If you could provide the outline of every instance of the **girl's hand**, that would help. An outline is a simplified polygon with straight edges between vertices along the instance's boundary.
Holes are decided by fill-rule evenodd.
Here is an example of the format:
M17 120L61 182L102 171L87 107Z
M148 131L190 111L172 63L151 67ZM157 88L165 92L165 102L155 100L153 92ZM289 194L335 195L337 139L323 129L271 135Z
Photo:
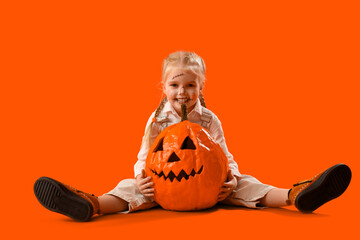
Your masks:
M147 197L153 197L154 195L154 188L152 187L154 184L151 180L151 176L147 177L145 177L145 170L143 169L141 173L142 174L137 175L136 178L136 182L139 189L142 194Z
M221 191L218 196L218 200L216 201L222 201L228 197L236 187L237 185L237 181L236 179L232 174L230 170L228 172L227 182L224 183L221 189Z

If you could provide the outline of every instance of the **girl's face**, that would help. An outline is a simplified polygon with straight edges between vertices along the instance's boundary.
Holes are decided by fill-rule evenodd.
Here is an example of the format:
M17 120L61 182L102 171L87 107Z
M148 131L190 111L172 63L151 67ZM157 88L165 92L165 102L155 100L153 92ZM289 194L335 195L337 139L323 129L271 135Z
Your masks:
M202 85L201 87L197 76L189 71L179 70L175 70L170 73L165 82L163 86L163 91L172 106L181 117L181 106L184 102L187 106L188 114L192 111L202 90Z

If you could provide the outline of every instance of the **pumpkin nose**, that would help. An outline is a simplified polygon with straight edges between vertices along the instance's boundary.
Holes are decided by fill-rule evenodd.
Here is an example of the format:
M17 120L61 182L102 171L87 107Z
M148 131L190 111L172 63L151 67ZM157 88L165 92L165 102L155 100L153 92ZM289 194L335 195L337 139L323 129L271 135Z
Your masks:
M180 161L180 159L176 154L174 151L170 156L168 160L168 162L173 162Z

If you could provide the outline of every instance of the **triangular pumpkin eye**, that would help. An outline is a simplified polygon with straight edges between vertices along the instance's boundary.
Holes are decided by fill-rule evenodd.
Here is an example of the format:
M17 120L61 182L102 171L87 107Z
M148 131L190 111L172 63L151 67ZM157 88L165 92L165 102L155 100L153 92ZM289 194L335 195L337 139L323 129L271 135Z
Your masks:
M163 151L163 142L164 138L162 138L158 143L154 150L154 152L161 151Z
M191 140L189 136L187 136L183 143L181 147L181 149L196 149L196 148L193 141Z

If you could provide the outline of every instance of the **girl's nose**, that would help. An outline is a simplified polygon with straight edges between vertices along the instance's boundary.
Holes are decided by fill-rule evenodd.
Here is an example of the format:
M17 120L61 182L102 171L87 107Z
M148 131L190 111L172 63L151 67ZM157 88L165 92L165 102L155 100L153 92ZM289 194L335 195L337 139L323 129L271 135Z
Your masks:
M184 94L185 92L185 88L183 87L181 87L179 91L180 94Z

